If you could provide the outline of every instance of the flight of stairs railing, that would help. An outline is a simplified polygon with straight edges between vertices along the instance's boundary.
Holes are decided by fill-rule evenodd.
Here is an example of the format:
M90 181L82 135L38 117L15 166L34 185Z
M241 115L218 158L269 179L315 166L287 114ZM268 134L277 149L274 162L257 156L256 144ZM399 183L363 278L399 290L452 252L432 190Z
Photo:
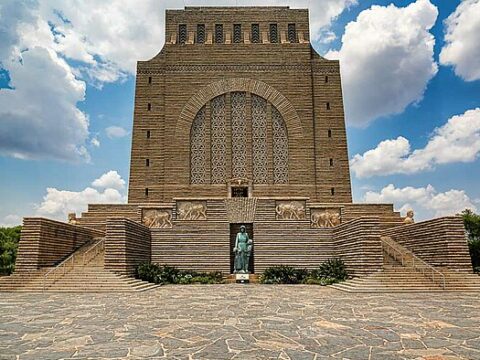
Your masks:
M432 283L437 285L444 289L446 288L446 282L444 274L418 257L405 247L397 243L391 237L385 236L381 237L382 247L384 253L400 263L404 267L410 268L426 277L428 279L432 281Z
M438 268L432 266L421 259L408 249L394 241L391 237L382 237L381 241L384 257L384 263L382 268L378 271L367 276L354 278L345 282L331 285L332 288L348 292L364 293L383 292L433 292L450 291L473 292L480 292L480 276L471 273L459 272L445 268Z
M34 292L133 292L150 290L158 287L158 285L146 282L124 275L120 275L104 269L105 242L104 238L98 238L78 249L55 267L39 270L35 272L23 273L19 273L0 280L0 291Z

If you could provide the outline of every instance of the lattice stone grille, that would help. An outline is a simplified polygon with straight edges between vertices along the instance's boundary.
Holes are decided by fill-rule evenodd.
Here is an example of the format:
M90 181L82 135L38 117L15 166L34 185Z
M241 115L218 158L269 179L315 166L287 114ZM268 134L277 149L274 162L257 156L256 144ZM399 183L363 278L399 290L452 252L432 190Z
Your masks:
M196 116L192 125L191 134L191 184L203 184L207 183L207 163L206 134L205 107L203 107Z
M179 25L179 43L181 44L185 44L187 40L187 25L183 24Z
M227 182L226 170L227 160L226 156L227 152L226 129L226 99L224 94L213 99L211 103L211 179L212 184L223 184Z
M241 24L234 24L234 35L233 37L234 43L241 43L242 39L242 29Z
M247 140L246 107L246 93L240 92L233 92L231 95L231 100L232 114L231 118L232 132L232 178L247 178Z
M270 24L270 43L278 43L278 29L277 24Z
M224 38L223 25L221 24L216 24L215 27L215 43L220 44L224 42Z
M197 43L201 44L205 43L205 36L206 32L205 25L203 24L198 24L197 27Z
M259 24L252 24L252 35L251 42L254 43L259 43L260 41L260 31Z
M272 106L272 116L273 150L274 180L274 184L288 184L288 136L286 126L283 118L279 112L276 108Z
M267 126L267 101L259 96L252 95L252 151L253 173L253 179L254 183L263 184L268 184L268 165Z
M288 38L290 43L295 43L297 42L296 29L296 25L294 24L288 24Z

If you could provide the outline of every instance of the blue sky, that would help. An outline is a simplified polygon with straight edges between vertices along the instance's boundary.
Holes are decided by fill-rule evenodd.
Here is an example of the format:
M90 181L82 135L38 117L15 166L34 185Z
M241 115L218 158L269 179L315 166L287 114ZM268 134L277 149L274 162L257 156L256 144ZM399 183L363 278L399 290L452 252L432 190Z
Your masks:
M480 1L368 1L341 0L311 1L238 1L239 5L262 5L283 4L295 7L310 7L313 45L322 56L340 59L347 117L349 152L352 162L352 184L355 202L393 202L397 210L415 209L419 220L454 213L465 207L480 209L479 165L480 141L480 93L480 53L476 34L480 33ZM163 45L164 8L181 8L185 2L172 0L164 2L145 0L130 5L126 0L106 1L99 5L92 0L84 0L80 9L70 8L67 1L6 1L0 8L0 225L12 225L20 222L23 216L40 215L63 219L68 211L84 211L87 202L125 202L129 171L130 143L133 110L135 61L148 59L157 53ZM201 3L231 6L235 1L209 1ZM369 74L364 63L378 70L378 76ZM197 5L195 1L186 1L186 5ZM119 25L114 29L108 26L112 22Z

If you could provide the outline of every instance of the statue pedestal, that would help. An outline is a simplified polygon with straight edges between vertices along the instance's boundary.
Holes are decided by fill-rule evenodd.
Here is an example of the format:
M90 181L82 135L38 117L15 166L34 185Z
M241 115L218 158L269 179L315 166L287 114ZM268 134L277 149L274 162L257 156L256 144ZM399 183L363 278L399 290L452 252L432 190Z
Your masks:
M235 277L236 283L249 283L249 275L251 274L245 273L238 273L234 275L236 276Z

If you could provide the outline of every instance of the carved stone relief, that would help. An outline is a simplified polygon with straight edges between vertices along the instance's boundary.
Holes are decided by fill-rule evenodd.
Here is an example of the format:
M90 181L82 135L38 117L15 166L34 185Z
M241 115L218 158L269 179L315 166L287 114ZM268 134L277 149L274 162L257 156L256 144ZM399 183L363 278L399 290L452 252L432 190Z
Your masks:
M278 201L275 208L276 216L276 220L304 220L306 217L306 207L304 201Z
M159 209L143 209L142 214L142 223L146 226L150 228L172 228L172 215L171 210Z
M333 227L337 226L341 224L341 214L340 209L336 208L327 209L327 208L321 209L311 209L311 228L324 228Z
M192 125L191 136L191 184L202 184L207 182L207 178L206 135L205 110L204 106L197 115Z
M206 220L207 218L206 212L207 208L205 201L178 201L177 204L177 220Z
M273 150L274 180L274 184L288 184L288 136L286 126L283 118L279 112L275 107L272 107L272 121L273 143Z

